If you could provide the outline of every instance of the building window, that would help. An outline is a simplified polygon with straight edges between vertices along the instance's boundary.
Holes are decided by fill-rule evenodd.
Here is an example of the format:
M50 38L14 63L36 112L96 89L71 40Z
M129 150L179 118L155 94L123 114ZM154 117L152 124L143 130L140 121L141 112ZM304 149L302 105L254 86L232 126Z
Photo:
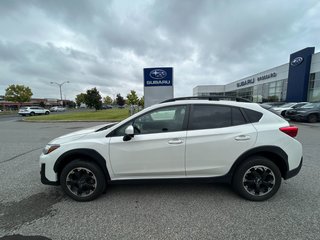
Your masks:
M308 101L312 102L319 101L320 101L320 72L315 72L317 73L311 73L310 75L308 95Z

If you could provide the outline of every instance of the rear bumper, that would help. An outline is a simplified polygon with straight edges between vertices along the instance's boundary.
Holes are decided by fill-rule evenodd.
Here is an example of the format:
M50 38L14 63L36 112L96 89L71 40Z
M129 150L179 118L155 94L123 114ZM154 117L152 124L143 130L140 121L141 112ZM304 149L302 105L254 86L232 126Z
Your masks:
M303 161L303 157L302 156L300 163L298 167L287 172L286 173L283 178L286 180L287 179L291 178L295 176L300 172L302 165Z
M43 162L41 165L40 177L41 175L41 182L46 185L59 185L59 182L56 182L48 180L45 175L45 165Z

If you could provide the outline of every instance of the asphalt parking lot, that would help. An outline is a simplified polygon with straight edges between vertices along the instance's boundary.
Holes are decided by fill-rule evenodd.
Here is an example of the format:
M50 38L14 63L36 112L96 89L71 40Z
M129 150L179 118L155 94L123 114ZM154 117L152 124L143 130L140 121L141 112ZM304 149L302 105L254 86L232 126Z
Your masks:
M18 121L14 117L0 120L0 239L7 235L40 236L47 237L42 239L320 239L320 151L320 123L313 124L299 123L299 132L298 139L302 142L304 149L304 162L303 167L299 175L287 181L283 181L279 192L270 200L263 202L250 202L239 197L225 184L182 184L118 185L110 186L106 194L94 201L83 203L76 202L66 197L58 187L46 186L40 183L38 158L44 145L55 137L83 128L100 124L94 123L29 123Z

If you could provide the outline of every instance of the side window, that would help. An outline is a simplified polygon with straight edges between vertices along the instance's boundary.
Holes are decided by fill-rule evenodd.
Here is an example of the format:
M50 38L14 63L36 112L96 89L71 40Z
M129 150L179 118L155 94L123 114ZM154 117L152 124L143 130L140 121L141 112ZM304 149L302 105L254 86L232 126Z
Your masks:
M240 109L235 107L233 107L232 110L232 124L233 126L246 124L247 123Z
M251 123L255 122L259 122L263 115L262 113L252 110L243 108L244 111L248 118Z
M184 130L183 125L186 115L186 106L179 106L166 107L154 110L136 118L136 119L125 124L116 129L113 136L124 136L125 130L129 125L133 125L136 134L146 134L168 132L180 131Z
M231 107L226 106L208 105L194 105L190 120L190 130L194 130L207 129L217 128L228 127L232 125L231 118Z

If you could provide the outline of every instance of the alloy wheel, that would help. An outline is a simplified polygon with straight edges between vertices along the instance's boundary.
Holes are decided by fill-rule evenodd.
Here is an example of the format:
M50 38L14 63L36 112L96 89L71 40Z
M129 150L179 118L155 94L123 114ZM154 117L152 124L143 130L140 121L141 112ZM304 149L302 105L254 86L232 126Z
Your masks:
M243 185L245 190L250 194L254 196L263 196L271 192L275 185L275 176L272 170L268 167L261 165L255 165L257 166L250 167L245 173L243 177Z
M68 174L66 178L66 185L69 190L75 195L81 197L85 197L89 196L94 193L97 187L97 181L96 177L91 170L88 169L83 167L78 167L73 169L68 173Z

